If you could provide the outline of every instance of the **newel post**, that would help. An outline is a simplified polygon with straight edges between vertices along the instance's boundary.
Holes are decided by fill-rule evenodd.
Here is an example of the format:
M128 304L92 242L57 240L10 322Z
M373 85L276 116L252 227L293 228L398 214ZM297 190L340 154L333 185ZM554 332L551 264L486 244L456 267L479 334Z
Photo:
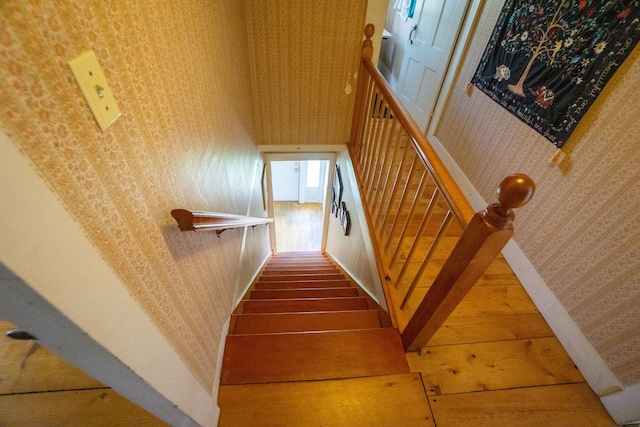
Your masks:
M499 203L490 204L484 211L476 213L470 222L421 303L401 335L405 351L414 351L422 349L454 310L482 274L513 235L513 221L515 217L512 209L525 205L531 198L535 190L535 184L531 178L523 174L515 174L504 179L497 190Z
M358 75L358 81L356 89L354 108L350 138L349 143L350 148L354 147L359 137L360 124L363 117L367 86L369 80L367 71L364 65L364 58L371 60L373 53L373 43L371 39L375 32L375 28L373 24L367 24L364 30L366 38L363 42L362 53Z

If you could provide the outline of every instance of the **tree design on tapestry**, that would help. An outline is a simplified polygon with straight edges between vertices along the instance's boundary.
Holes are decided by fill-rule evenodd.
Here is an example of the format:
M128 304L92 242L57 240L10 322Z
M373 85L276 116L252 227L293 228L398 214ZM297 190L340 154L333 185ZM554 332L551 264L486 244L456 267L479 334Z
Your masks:
M552 141L556 146L561 147L604 85L637 43L640 34L639 1L620 0L616 1L563 0L529 1L507 0L472 82L515 115Z

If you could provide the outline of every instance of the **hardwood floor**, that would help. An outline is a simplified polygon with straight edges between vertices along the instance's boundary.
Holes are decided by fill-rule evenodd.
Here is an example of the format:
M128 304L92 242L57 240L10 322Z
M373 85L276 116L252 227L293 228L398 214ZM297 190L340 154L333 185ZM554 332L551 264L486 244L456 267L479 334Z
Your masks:
M407 353L407 358L411 371L421 373L433 417L437 426L615 426L613 421L535 307L504 259L500 258L494 261L487 271L425 348L420 352ZM393 301L399 319L405 319L398 305L404 289L394 290ZM407 311L426 293L428 287L424 286L416 291Z
M6 332L16 328L11 323L0 320L0 426L107 426L135 425L140 426L168 426L148 412L68 363L33 340L16 340L6 337Z
M323 211L322 204L318 203L278 202L274 202L274 211L277 251L282 252L319 251L321 247L322 232L323 220L322 215Z
M406 354L412 373L420 371L436 426L518 426L522 425L569 426L611 426L615 424L562 347L505 260L500 257L493 262L456 308L444 324L421 351ZM462 234L464 228L456 219L448 220L449 205L435 188L435 183L404 135L400 134L381 143L359 146L354 165L379 258L387 277L385 284L391 316L400 330L404 329ZM402 310L403 300L411 288L413 293Z

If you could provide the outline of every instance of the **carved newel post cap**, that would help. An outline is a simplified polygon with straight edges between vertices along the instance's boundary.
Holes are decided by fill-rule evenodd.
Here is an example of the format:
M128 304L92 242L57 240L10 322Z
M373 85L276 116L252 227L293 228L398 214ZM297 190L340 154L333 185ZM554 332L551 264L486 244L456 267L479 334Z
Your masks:
M515 216L512 209L524 206L532 197L535 191L535 182L527 175L518 173L506 177L501 183L497 191L499 203L490 204L483 213L484 220L490 225L499 229L503 229L510 228Z
M501 183L497 191L498 199L501 206L509 209L521 207L528 203L532 197L535 191L535 184L532 178L524 174L518 173L506 177Z
M372 24L370 23L365 26L364 33L366 37L367 38L369 39L374 35L375 31L375 26Z

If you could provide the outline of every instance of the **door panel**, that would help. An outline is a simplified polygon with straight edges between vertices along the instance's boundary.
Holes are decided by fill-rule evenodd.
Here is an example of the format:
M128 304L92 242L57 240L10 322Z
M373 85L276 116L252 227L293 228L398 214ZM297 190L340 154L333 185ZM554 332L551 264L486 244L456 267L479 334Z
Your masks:
M425 0L418 4L414 15L417 28L411 32L412 44L408 39L405 48L405 53L399 80L399 96L413 117L421 128L426 131L446 70L455 42L463 20L468 1L462 0Z
M273 197L273 201L298 201L299 183L299 161L272 161L271 166Z
M328 161L316 160L310 160L301 162L300 163L300 181L299 186L300 188L299 203L324 203L325 191L326 173Z

